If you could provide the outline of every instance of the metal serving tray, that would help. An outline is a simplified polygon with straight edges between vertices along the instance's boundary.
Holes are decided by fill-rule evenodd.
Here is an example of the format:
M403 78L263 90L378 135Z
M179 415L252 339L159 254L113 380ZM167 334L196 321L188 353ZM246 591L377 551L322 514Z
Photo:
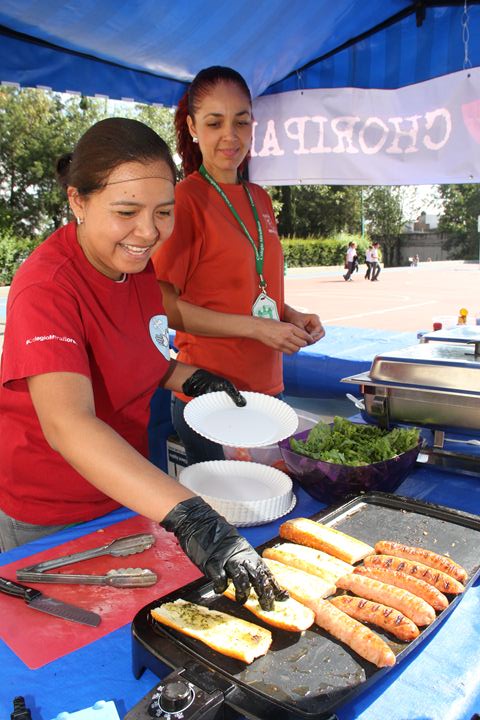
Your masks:
M423 335L421 342L464 343L473 345L474 356L478 358L480 354L480 325L471 326L467 325L461 325L450 329L434 331Z
M391 668L378 669L316 626L300 634L281 631L268 626L273 635L273 643L268 653L248 666L236 660L220 655L201 643L155 622L149 611L159 604L181 598L263 624L242 607L213 592L212 584L202 579L142 608L132 623L133 645L133 671L138 678L146 667L161 676L165 675L165 664L174 668L188 667L190 681L202 684L207 673L209 689L218 688L223 694L228 717L237 717L236 713L260 720L332 720L337 707L384 676ZM317 514L312 517L373 545L380 539L391 539L449 554L466 569L469 575L467 589L480 574L480 517L439 506L389 494L370 493L354 499L330 511ZM417 639L408 644L398 642L375 628L392 649L399 664L453 611L461 596L456 596L429 627L423 629ZM277 537L258 548L259 552L282 541Z
M419 389L433 389L441 391L480 395L480 358L474 354L474 348L470 345L449 343L425 342L397 351L393 351L378 355L373 360L370 372L371 381L378 383L397 384Z
M387 426L391 423L407 423L431 427L456 428L468 431L480 431L480 396L476 394L425 388L378 381L373 379L371 373L365 372L342 379L343 382L360 386L364 401L366 418ZM436 372L431 369L432 378Z

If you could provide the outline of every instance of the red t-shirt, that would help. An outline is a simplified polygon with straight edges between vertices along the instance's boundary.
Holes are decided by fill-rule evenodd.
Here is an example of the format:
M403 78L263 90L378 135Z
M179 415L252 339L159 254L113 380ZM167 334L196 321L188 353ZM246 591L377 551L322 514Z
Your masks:
M153 261L158 279L170 283L180 290L181 299L196 305L225 313L251 315L253 305L259 294L259 277L256 271L254 251L238 222L220 195L199 173L195 171L177 186L175 197L175 224L173 233L154 255ZM175 344L179 351L179 360L227 377L241 389L275 395L283 390L282 371L282 354L254 339L231 337L204 337L177 331ZM270 197L261 187L248 183L258 213L264 234L264 276L267 283L267 294L276 301L279 315L283 318L284 302L283 256ZM250 203L241 184L219 184L247 227L258 248L257 228Z
M9 292L0 385L0 507L9 515L23 522L48 525L89 520L117 508L119 504L102 493L75 471L45 440L28 392L26 377L52 372L74 372L88 377L92 383L97 416L110 426L145 457L148 453L148 426L150 401L168 367L168 328L159 288L151 264L141 273L128 275L124 283L117 283L98 272L87 260L77 242L75 225L71 223L57 231L39 246L17 272Z

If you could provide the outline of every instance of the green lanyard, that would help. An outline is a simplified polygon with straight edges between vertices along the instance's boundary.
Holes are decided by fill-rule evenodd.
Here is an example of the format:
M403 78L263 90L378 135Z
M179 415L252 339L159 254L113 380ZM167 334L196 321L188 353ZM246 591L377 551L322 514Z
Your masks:
M209 182L220 195L229 209L232 213L239 224L242 230L252 246L255 254L255 260L256 270L260 279L260 288L264 293L266 289L266 282L263 276L264 250L264 239L263 232L256 207L251 194L246 184L242 184L251 206L256 224L259 241L258 249L254 240L248 230L246 226L229 199L223 190L202 164L199 169L200 174Z

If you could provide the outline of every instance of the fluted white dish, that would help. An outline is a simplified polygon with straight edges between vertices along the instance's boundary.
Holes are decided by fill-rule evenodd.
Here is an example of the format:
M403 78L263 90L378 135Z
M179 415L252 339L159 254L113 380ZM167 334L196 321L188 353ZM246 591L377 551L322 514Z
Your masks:
M296 497L293 491L291 478L281 471L271 467L257 463L231 460L202 462L186 467L181 471L179 479L180 483L199 495L230 522L237 527L261 525L272 521L290 512L296 504Z
M276 443L295 433L298 425L298 415L288 404L277 398L263 394L246 391L242 393L248 403L243 407L237 407L226 392L211 392L193 399L186 405L184 413L185 420L190 427L205 438L226 446L241 447L262 447Z

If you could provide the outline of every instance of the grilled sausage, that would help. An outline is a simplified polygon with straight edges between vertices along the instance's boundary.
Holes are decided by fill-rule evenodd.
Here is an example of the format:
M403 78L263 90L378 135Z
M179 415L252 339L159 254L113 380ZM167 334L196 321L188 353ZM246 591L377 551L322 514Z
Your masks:
M398 610L417 625L422 626L431 624L435 619L435 612L431 606L420 598L406 590L390 585L381 582L362 575L352 573L341 578L337 582L337 587L350 591L360 596L370 600L376 601Z
M315 620L318 625L334 637L346 644L362 657L379 667L393 666L396 661L395 655L385 641L374 632L326 600L319 599L315 604Z
M443 611L448 605L448 598L436 588L426 582L404 572L395 570L391 568L359 566L355 568L354 572L391 585L407 590L426 601L429 604L437 611Z
M416 638L419 634L419 629L413 622L398 611L382 604L373 602L366 599L354 596L343 595L331 598L330 602L350 616L358 620L376 625L399 638L400 640L408 642Z
M451 594L461 594L464 590L464 586L459 582L450 576L440 571L427 566L423 564L388 555L371 555L364 558L364 565L368 567L390 567L395 570L401 571L423 580L444 593Z
M441 571L452 577L463 584L467 582L468 574L464 568L446 556L438 554L432 551L421 548L409 546L400 543L387 541L381 541L375 544L375 550L377 554L391 555L397 557L405 558L414 562L418 562Z

